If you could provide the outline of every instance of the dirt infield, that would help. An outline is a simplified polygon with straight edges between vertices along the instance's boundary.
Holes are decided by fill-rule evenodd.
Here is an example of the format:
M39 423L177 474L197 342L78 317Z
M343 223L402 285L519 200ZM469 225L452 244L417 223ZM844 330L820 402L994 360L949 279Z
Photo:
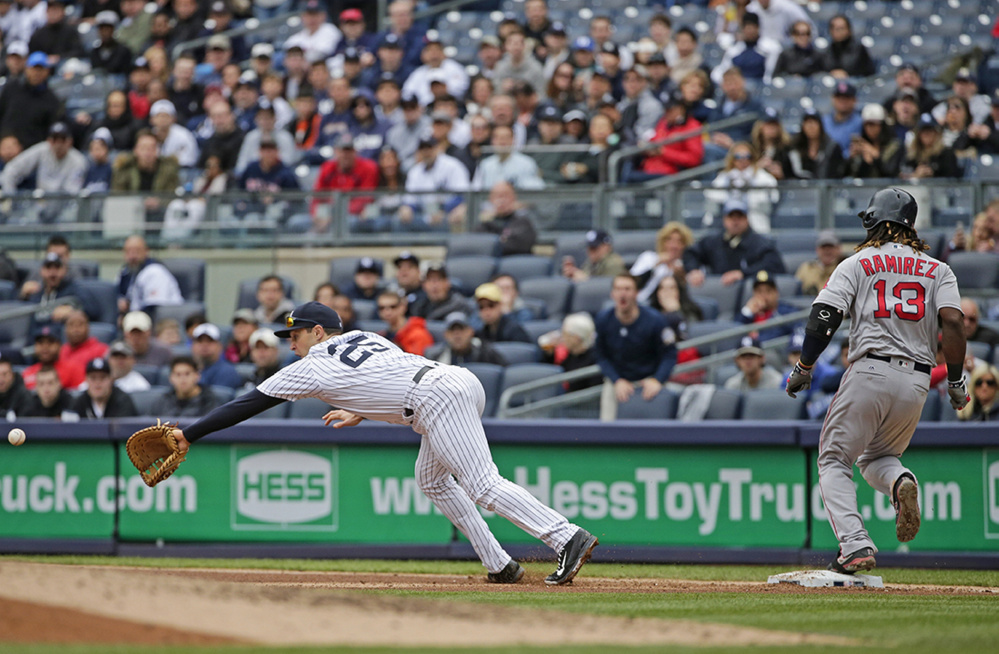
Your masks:
M709 582L579 577L571 586L552 588L543 585L541 573L530 572L519 585L490 585L481 576L262 571L257 570L159 569L56 565L7 561L0 564L0 642L47 642L203 645L228 643L447 646L587 643L716 645L857 644L848 639L679 620L635 619L589 616L581 620L552 619L552 614L541 611L389 596L354 592L358 590L404 589L408 590L563 593L624 592L722 592L777 593L814 592L791 586L756 583ZM876 592L930 594L966 594L994 592L998 589L943 587L891 587L883 591L840 589L831 592ZM53 635L52 624L61 625Z

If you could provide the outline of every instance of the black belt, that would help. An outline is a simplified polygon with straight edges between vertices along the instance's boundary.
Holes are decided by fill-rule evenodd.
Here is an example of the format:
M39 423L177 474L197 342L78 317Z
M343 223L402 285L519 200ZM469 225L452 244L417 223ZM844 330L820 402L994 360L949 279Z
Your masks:
M917 371L929 375L931 374L931 367L927 364L915 362L913 367ZM865 358L891 363L891 357L878 355L867 353Z
M430 365L426 365L421 368L414 376L412 380L414 384L418 384L428 371L436 368L438 366ZM415 412L409 408L404 408L403 413L404 417L411 417Z

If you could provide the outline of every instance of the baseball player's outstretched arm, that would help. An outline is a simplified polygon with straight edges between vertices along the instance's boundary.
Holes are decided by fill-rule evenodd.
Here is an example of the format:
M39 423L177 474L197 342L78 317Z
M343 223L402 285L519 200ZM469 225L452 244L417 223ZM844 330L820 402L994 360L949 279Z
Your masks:
M812 306L811 313L805 327L805 333L800 360L802 365L810 367L818 358L831 340L835 332L839 327L843 318L843 311L824 303L817 303Z
M942 332L942 350L948 371L948 380L953 381L961 379L964 374L964 364L967 348L963 320L963 313L957 309L950 307L944 307L939 310Z
M239 423L287 400L272 397L255 389L213 410L183 431L183 438L188 442L193 442L213 432L221 430Z

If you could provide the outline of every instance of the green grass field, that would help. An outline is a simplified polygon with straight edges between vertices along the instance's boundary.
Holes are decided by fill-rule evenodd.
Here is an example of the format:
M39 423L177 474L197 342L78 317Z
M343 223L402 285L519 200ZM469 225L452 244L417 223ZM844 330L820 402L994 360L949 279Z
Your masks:
M594 593L365 591L444 602L478 603L566 612L567 620L579 615L597 615L690 620L748 626L785 631L829 634L856 638L861 644L855 647L788 646L775 649L781 652L803 652L848 651L910 653L937 652L999 652L999 597L988 592L980 595L918 595L847 591L840 594L708 592L688 593ZM463 562L161 559L70 557L5 557L11 559L64 563L178 567L246 568L316 571L397 572L481 575L479 564ZM649 578L725 581L763 581L770 574L791 569L756 566L711 566L588 564L581 573L582 577ZM308 653L329 651L376 653L401 650L385 648L277 648L255 647L169 648L47 645L27 646L0 643L0 652L15 654L165 654L169 652L244 654ZM878 569L887 583L930 584L999 587L999 571ZM530 652L587 654L613 651L641 653L665 651L663 647L571 647L560 648L404 649L408 652L475 652L479 654ZM730 649L669 647L668 652L772 651L776 648L734 647ZM527 563L528 571L547 572L551 563Z

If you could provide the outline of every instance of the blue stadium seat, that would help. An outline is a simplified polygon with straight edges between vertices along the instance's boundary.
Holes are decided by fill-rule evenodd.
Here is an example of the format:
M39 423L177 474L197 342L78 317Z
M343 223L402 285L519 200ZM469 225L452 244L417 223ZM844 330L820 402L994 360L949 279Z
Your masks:
M449 236L447 242L447 258L462 256L478 256L497 257L500 253L499 235L490 233L468 232Z
M466 295L471 297L478 286L489 281L495 273L497 260L483 255L464 255L448 258L445 263L452 285L456 286Z
M118 286L114 283L97 279L79 279L75 282L89 294L98 307L99 315L94 322L116 323L118 316Z
M227 386L213 385L209 388L216 396L222 404L231 401L235 396L236 390Z
M205 294L205 263L202 259L186 258L179 258L175 259L164 259L162 263L176 279L185 302L203 302Z
M953 252L947 261L957 277L959 285L962 290L972 290L993 291L999 287L999 258L990 253L976 252Z
M706 321L698 322L688 325L688 338L691 339L712 334L741 326L740 323L729 320L719 320L715 321ZM698 350L703 354L709 354L712 350L719 351L723 351L737 348L742 337L732 337L720 341L712 347L702 347Z
M0 280L0 301L4 302L16 299L18 287L15 282L8 280Z
M500 341L492 343L493 348L501 355L508 365L527 363L534 363L540 361L540 348L534 343Z
M735 283L726 285L722 283L720 275L708 275L701 286L688 288L692 297L707 297L713 299L718 303L720 320L731 320L741 307L741 284Z
M531 298L544 301L549 319L561 320L567 312L572 298L574 287L571 281L563 277L550 277L548 278L537 278L525 280L520 283L520 294L525 300Z
M428 331L433 336L435 344L444 342L445 322L437 320L428 320L426 323L426 327Z
M160 366L148 364L135 364L133 370L141 375L153 386L158 385L162 379L163 385L167 383L168 370L161 370Z
M513 386L563 373L561 366L541 363L522 363L507 366L504 370L501 392ZM558 384L552 384L536 390L520 394L511 399L510 406L520 406L528 402L533 402L557 396L562 393L562 386Z
M562 261L566 257L572 257L576 264L581 267L587 258L587 246L584 233L557 234L555 241L555 253L553 257L553 268L556 274L561 274Z
M148 416L152 415L152 407L156 400L168 391L170 387L162 386L157 386L153 385L150 389L132 392L130 396L140 416Z
M664 388L656 397L648 401L644 400L640 391L636 391L628 401L618 405L617 420L670 420L676 418L680 396Z
M552 273L553 262L550 257L538 255L512 255L499 258L497 267L496 274L506 274L510 275L519 282L529 279L540 277L549 277Z
M561 330L561 320L545 319L542 320L533 320L525 321L522 326L528 334L534 344L540 336L549 332Z
M740 412L742 397L739 392L722 389L716 389L712 396L707 410L704 417L705 420L733 420L738 418Z
M807 417L805 395L800 393L797 399L789 397L783 389L766 389L746 392L742 394L742 406L740 418L744 420L799 420Z
M613 279L609 277L596 277L575 283L572 297L570 301L569 312L573 313L585 311L595 316L610 302L610 295Z
M106 344L111 344L117 335L118 331L117 325L113 323L96 322L92 322L89 327L90 335L99 341Z
M495 416L497 404L499 399L504 371L503 367L498 365L486 363L471 363L464 366L478 378L484 389L486 401L483 413L483 417L491 417Z

